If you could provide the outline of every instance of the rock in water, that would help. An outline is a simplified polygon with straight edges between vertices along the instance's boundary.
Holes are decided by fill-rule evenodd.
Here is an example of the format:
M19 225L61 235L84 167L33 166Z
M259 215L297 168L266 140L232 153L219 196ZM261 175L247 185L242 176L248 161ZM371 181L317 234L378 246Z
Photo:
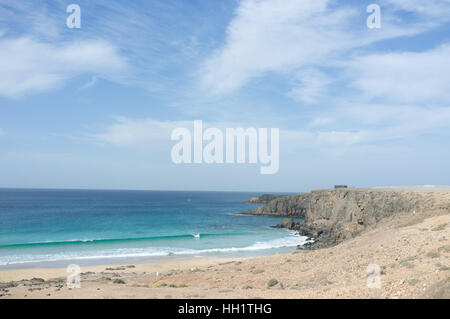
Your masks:
M292 218L286 218L282 220L281 224L281 228L286 228L290 229L294 226L294 222Z

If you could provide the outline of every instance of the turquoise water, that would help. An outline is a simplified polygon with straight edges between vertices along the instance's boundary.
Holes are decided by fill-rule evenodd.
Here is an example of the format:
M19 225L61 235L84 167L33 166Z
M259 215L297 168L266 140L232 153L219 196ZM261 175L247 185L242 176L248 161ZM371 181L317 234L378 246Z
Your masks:
M257 193L231 192L132 191L70 190L34 190L0 189L0 269L35 267L63 267L73 263L84 265L104 264L118 262L147 262L180 258L199 258L261 255L289 249L305 242L305 238L288 231L268 227L280 223L280 218L266 217L238 216L233 214L251 209L257 206L243 203L251 197L261 195Z

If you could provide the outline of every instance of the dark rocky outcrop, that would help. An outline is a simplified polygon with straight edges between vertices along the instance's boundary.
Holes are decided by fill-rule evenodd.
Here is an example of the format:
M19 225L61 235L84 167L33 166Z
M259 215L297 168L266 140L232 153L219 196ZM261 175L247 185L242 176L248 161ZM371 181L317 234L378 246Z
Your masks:
M284 228L291 229L296 225L293 220L292 218L286 218L282 220L281 224L273 226L271 227L276 228Z
M260 207L244 213L250 215L298 217L304 218L304 222L291 224L290 229L298 230L300 234L314 239L316 241L310 246L315 249L334 245L357 235L363 231L376 225L380 220L398 213L410 213L433 209L450 209L448 202L436 208L436 193L409 192L403 191L390 191L371 189L359 189L349 188L347 189L323 190L313 191L309 193L275 198Z

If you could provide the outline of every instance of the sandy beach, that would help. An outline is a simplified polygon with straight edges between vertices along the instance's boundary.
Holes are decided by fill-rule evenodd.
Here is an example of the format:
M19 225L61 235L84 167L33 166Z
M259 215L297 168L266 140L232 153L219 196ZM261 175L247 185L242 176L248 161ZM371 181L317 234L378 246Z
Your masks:
M373 229L333 247L315 250L295 250L291 252L264 257L237 259L198 260L141 264L86 267L81 268L81 288L69 289L66 284L67 269L28 269L0 271L0 298L215 298L450 298L450 212L446 210L431 211L402 213L385 220ZM373 267L379 267L381 287L376 289L366 283L373 277ZM443 198L450 197L448 192Z

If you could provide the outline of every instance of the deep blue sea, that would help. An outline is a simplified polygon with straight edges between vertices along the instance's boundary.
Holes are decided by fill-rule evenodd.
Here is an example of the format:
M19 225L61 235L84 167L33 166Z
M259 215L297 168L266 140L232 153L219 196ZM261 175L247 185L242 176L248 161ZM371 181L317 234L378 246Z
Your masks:
M239 216L235 214L258 206L243 203L259 193L231 192L151 191L60 190L0 189L0 269L38 267L64 267L70 264L86 265L107 264L129 262L148 262L165 260L263 255L285 250L294 250L296 245L305 243L305 238L286 230L269 228L282 220L272 217Z

